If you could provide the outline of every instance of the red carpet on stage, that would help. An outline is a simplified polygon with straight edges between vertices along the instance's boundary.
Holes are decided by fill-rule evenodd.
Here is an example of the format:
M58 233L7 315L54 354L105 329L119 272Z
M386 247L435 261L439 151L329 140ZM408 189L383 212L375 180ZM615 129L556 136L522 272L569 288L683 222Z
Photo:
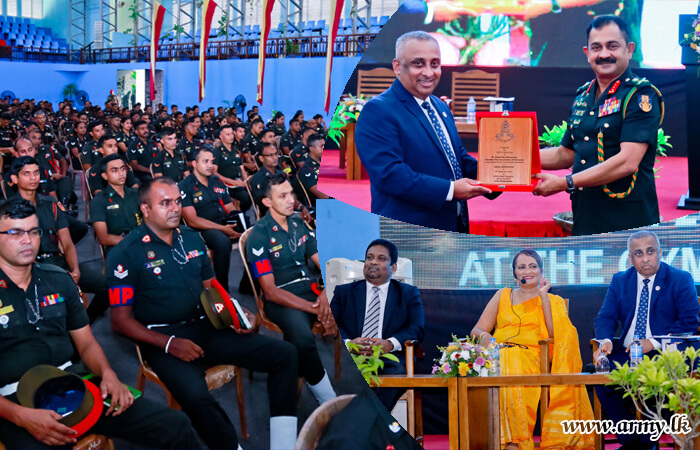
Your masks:
M480 197L469 200L470 232L474 234L508 237L558 237L568 235L553 221L552 216L560 212L571 211L571 202L567 193L560 193L546 198L534 196L530 193L506 192L493 201ZM371 210L370 180L347 181L345 169L338 169L339 157L339 150L324 150L318 184L319 190L334 198L367 211ZM695 212L677 209L679 198L688 191L687 157L661 157L657 163L657 192L662 220L667 221ZM562 176L569 171L566 170L551 172Z

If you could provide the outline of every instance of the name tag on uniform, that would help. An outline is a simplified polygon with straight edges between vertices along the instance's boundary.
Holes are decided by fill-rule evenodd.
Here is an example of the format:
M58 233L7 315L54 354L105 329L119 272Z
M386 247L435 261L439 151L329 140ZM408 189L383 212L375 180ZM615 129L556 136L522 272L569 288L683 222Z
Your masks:
M278 245L272 248L271 249L270 251L274 252L279 250L283 248L283 245L281 244Z
M107 208L109 210L114 209L118 209L119 207L119 205L117 204L110 204L112 205L108 205Z
M606 116L614 113L620 110L620 106L621 102L618 98L610 98L605 101L604 104L599 107L599 112L598 117Z
M154 261L146 264L145 267L147 269L163 265L164 264L164 260L163 259L159 259L159 260Z

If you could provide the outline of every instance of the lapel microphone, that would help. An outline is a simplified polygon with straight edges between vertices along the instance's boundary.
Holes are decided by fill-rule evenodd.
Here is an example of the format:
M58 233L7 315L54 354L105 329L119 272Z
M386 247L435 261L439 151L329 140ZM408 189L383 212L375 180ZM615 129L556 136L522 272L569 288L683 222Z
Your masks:
M520 281L522 285L526 284L526 279L523 277Z

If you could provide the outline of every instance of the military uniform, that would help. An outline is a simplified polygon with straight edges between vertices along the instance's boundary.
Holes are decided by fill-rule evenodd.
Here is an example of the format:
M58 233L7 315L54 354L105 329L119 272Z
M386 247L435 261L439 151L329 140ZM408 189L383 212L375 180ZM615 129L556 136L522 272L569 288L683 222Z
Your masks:
M181 192L182 207L191 206L195 208L197 216L220 225L225 224L227 215L224 205L231 203L231 198L225 185L218 177L214 176L209 177L207 186L199 182L194 173L192 173L178 184ZM228 277L232 247L231 239L222 231L213 229L199 230L208 248L212 249L213 257L213 264L217 279L228 291Z
M200 150L204 144L203 139L199 139L195 136L192 141L188 141L186 137L183 136L179 141L176 150L183 154L187 161L192 161L196 152Z
M216 330L206 317L199 300L204 281L214 277L205 245L198 233L184 226L174 230L172 245L165 243L144 224L134 230L111 251L107 258L106 271L110 288L110 303L112 307L132 306L134 318L154 331L170 336L191 340L202 348L205 356L190 363L185 362L159 348L144 344L140 345L143 356L191 419L195 428L209 448L237 448L238 442L235 430L230 420L208 390L203 374L205 367L221 364L231 364L268 373L268 388L271 416L296 416L297 363L292 346L261 334L240 335L230 328Z
M89 139L82 147L81 152L80 159L83 166L88 165L92 166L96 164L102 156L98 142L93 139Z
M252 176L250 184L251 192L253 199L256 203L260 211L260 215L263 216L267 213L267 207L261 203L264 196L264 190L267 180L265 180L273 174L265 167L261 167L259 171L256 174ZM286 173L281 168L277 167L274 173Z
M318 162L309 156L305 161L303 167L299 169L298 176L299 181L305 188L311 202L310 206L315 207L316 203L316 197L309 189L317 185L320 166L320 162Z
M46 145L51 145L56 141L56 136L54 132L52 127L48 123L48 117L47 122L44 127L44 129L38 128L38 129L42 136L42 143Z
M246 146L248 152L254 156L261 152L262 147L261 136L259 135L255 136L252 132L248 132L245 136L243 140Z
M227 150L223 145L214 148L214 161L218 168L218 173L223 176L235 180L242 180L243 154L233 145L231 151ZM228 187L229 195L234 199L238 200L240 204L240 209L245 212L252 206L252 202L250 196L244 187Z
M43 229L37 261L56 265L68 271L71 270L59 247L58 231L65 228L69 228L69 222L62 205L54 198L37 194L36 199L36 210L40 228ZM94 293L95 295L88 309L88 315L93 320L103 313L108 307L108 301L104 275L102 273L102 268L90 263L79 263L80 276L79 285L85 292Z
M154 174L160 174L164 177L169 178L176 182L178 182L184 178L184 172L189 170L184 155L177 150L174 150L173 155L165 150L161 150L154 158L152 168Z
M284 151L283 148L288 148L290 152L301 142L301 132L295 135L290 129L281 137L280 142L280 149Z
M301 142L291 151L290 156L296 167L298 167L300 163L304 163L309 153L308 147Z
M0 391L5 398L17 403L14 384L30 369L37 365L46 364L59 367L74 359L74 346L69 332L83 328L88 325L88 317L72 278L62 269L50 264L34 264L31 270L31 280L26 292L19 287L0 269ZM132 406L119 416L102 416L89 432L127 439L152 448L196 448L197 441L189 422L181 413L139 397ZM26 429L17 426L8 420L0 419L0 435L6 448L50 448L35 439ZM65 370L83 375L88 374L82 364L73 364Z
M127 153L129 161L135 161L148 170L158 152L158 148L153 143L149 141L145 143L138 137L131 142L131 143L128 147L128 151ZM148 172L135 171L135 175L142 181L151 178L150 171Z
M93 167L90 168L88 179L88 185L93 196L107 186L107 181L101 176L103 168L101 162L104 157L101 152L96 152L93 161ZM127 165L127 174L125 184L128 187L132 187L139 184L139 181L132 170L128 167L128 163L125 156L121 155L120 157Z
M124 187L124 197L122 197L113 189L111 185L107 184L107 186L90 201L90 217L91 223L100 222L105 222L107 227L107 234L123 236L141 224L140 202L137 189Z
M13 142L17 139L18 135L17 129L15 125L11 123L6 127L0 127L0 148L8 148L13 147Z
M318 298L311 286L311 275L307 266L307 259L318 253L315 235L299 217L287 217L288 232L284 230L269 213L260 219L253 228L246 243L246 254L251 271L256 279L269 274L273 274L276 286L312 303ZM300 373L310 385L318 384L325 374L312 331L313 326L317 319L316 315L279 305L270 301L265 301L265 312L272 321L282 329L285 340L294 344L297 349Z
M66 147L70 156L73 170L82 170L81 163L79 159L75 157L71 151L71 149L76 148L78 149L78 153L81 154L83 146L85 145L86 141L85 137L81 137L74 133L75 134L70 135L66 143Z
M628 229L659 223L659 211L653 169L657 146L657 134L663 111L663 102L660 94L646 79L637 77L629 69L619 78L596 100L597 81L593 80L579 88L561 145L575 151L573 170L574 174L594 166L602 159L606 160L619 153L621 142L646 143L648 147L636 173L603 186L577 188L572 198L574 216L573 235L585 235ZM598 140L602 140L602 156L599 147Z
M286 132L286 128L284 124L280 126L277 125L273 123L268 125L268 128L274 132L275 136L281 136L285 134Z

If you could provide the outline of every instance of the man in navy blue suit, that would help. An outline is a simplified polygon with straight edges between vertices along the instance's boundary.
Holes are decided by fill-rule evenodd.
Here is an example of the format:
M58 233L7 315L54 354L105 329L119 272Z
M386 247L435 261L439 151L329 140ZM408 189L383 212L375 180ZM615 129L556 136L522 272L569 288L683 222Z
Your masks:
M441 59L439 47L435 39L424 31L413 31L403 35L396 41L396 57L392 62L397 78L389 89L366 104L358 120L355 135L357 152L370 177L372 201L371 212L402 221L443 230L468 233L469 227L466 199L490 193L489 189L473 184L477 174L477 161L467 153L462 145L450 110L440 99L432 94L439 82L441 73Z
M410 340L422 341L424 334L424 311L418 288L390 279L397 269L398 251L393 242L383 239L376 239L367 247L363 272L365 280L336 286L330 306L342 338L359 346L358 352L371 355L373 346L380 345L385 353L401 351L404 343ZM384 406L391 411L402 394L403 389L379 389L376 394ZM399 355L400 362L386 360L381 374L405 374L405 356Z
M698 295L691 274L661 262L662 253L658 238L652 231L638 231L628 238L629 260L633 267L614 275L600 311L594 322L596 339L602 344L593 356L597 358L601 352L607 355L613 368L615 360L621 364L630 361L629 348L634 336L639 334L643 347L643 352L651 357L660 351L661 344L651 337L670 334L697 333L699 321L699 310ZM596 391L607 416L616 423L622 420L635 420L630 399L622 399L622 391L603 386L596 386ZM618 437L623 449L630 448L638 449L655 448L647 436L637 436L621 433ZM619 341L613 344L614 331L621 322L622 332Z

